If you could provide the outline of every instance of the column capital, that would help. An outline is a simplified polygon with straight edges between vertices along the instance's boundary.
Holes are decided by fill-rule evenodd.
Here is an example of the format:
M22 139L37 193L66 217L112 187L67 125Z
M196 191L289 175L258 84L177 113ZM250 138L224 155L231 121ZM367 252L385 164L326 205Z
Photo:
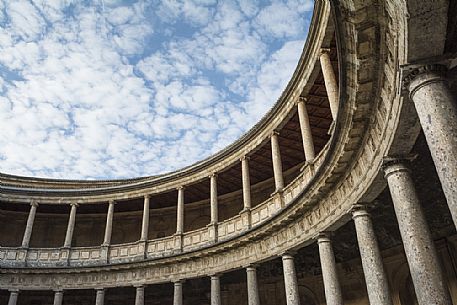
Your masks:
M111 205L115 205L117 202L113 199L111 199L111 201L110 199L108 203Z
M7 290L11 293L19 293L20 290L18 289L9 289Z
M359 204L354 204L351 209L352 217L354 219L361 216L370 217L371 217L369 212L368 211L368 205L364 203L357 203Z
M76 209L79 205L79 203L75 202L70 202L69 204L72 208L74 206Z
M39 203L35 200L31 200L30 203L31 206L38 207L39 205Z
M218 174L217 172L214 172L210 173L211 174L207 177L212 178L217 178Z
M296 253L297 252L293 250L289 250L287 251L286 251L281 254L280 255L282 259L283 260L294 259L294 257Z
M99 293L104 292L106 288L95 288L96 292Z
M249 161L251 157L247 155L244 155L241 157L240 158L241 163L243 161Z
M181 185L182 186L178 186L176 189L177 191L181 191L180 190L182 191L185 190L185 186Z
M320 56L324 54L329 54L331 50L330 48L321 48L319 53L319 57Z
M416 155L409 155L405 156L387 156L383 158L382 167L383 172L384 170L385 178L386 178L393 173L397 172L406 171L410 172L410 170L409 166L411 162L412 161L418 156Z
M63 293L63 288L55 288L57 289L53 289L54 293Z
M300 103L305 103L309 100L308 99L307 97L299 96L298 101L297 99L297 104Z
M137 284L132 286L135 288L138 289L144 289L145 288L145 284Z
M179 280L174 280L172 281L175 286L183 285L182 284L186 281L183 279L177 279Z
M445 74L448 68L443 64L435 63L437 64L406 65L401 68L403 74L402 83L402 88L409 91L410 98L414 95L417 90L426 85L430 83L437 82L445 81Z
M210 274L209 276L211 280L216 280L220 279L221 275L220 273L216 273L214 274Z
M246 269L247 272L256 271L258 267L258 265L256 264L251 264L247 266Z
M330 243L331 241L331 237L333 234L332 232L328 231L321 231L323 232L319 232L315 237L315 240L316 238L318 244L323 243Z
M280 131L278 130L273 130L271 134L270 135L271 138L275 136L279 136L280 135Z
M142 197L145 199L150 199L151 195L152 194L146 194Z

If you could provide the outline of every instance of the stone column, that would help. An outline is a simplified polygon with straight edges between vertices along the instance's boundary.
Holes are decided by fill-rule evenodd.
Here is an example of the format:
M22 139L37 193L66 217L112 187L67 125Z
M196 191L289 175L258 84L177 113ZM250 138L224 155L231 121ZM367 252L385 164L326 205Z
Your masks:
M72 240L75 224L76 212L78 205L77 203L70 203L71 207L69 219L67 227L67 229L64 244L64 248L68 248L71 247Z
M211 224L217 224L218 220L218 209L217 180L217 175L218 174L214 173L210 176L210 198L211 218Z
M111 241L112 231L112 226L114 210L115 201L111 200L109 203L108 211L107 216L105 230L104 240L102 246L109 246Z
M17 303L18 298L19 290L10 290L10 294L8 302L8 305L16 305Z
M338 109L339 90L334 70L330 58L330 49L322 49L320 55L320 62L326 89L331 111L332 116L333 120L336 120Z
M413 71L406 79L411 99L414 103L420 122L428 144L450 211L455 225L457 228L457 102L450 89L444 74L446 69L444 66L436 65L430 65L421 67Z
M23 236L22 245L23 248L27 248L29 247L34 221L38 204L36 201L32 201L30 205L31 205L26 225L25 231Z
M326 302L327 305L343 305L343 302L340 284L338 278L335 260L330 238L327 233L322 233L318 235L317 239L321 264L324 286Z
M148 240L149 220L149 216L150 208L149 210L150 203L150 199L149 195L145 195L144 198L143 214L142 223L142 227L140 241L146 241Z
M178 190L177 207L177 225L176 234L182 234L184 230L184 187L180 186L177 190Z
M412 179L411 174L404 160L394 159L387 159L383 167L391 195L400 231L408 264L418 301L420 305L427 305L431 304L440 305L451 305L449 293L447 289L437 255L433 240L429 231Z
M305 160L309 162L314 160L315 156L315 153L313 140L308 114L305 103L306 99L304 98L300 98L297 105L301 132L302 140L303 147L305 156Z
M173 305L183 305L183 295L182 297L183 289L182 291L183 283L182 281L178 281L174 282L174 292Z
M105 290L103 288L100 288L96 289L96 303L94 304L99 305L104 305Z
M215 275L211 276L211 305L221 305L220 283L220 279L219 276Z
M258 287L256 271L256 269L254 266L250 266L246 268L247 276L247 287L248 301L248 305L260 305L260 301Z
M361 205L355 205L352 211L352 215L355 225L356 232L361 258L370 305L393 305L387 278L383 264L382 258L370 216L365 206L360 204Z
M289 254L283 254L282 257L283 267L284 279L286 298L286 305L300 305L298 286L295 269L293 256Z
M137 286L136 289L135 305L144 305L144 286Z
M54 296L54 300L53 305L62 305L63 301L63 291L61 290L55 290Z
M271 140L272 158L273 168L275 183L276 191L281 191L284 187L284 181L283 177L282 164L280 150L278 138L279 133L275 131L271 136Z
M241 158L242 178L243 202L243 204L244 210L248 210L251 209L251 185L250 181L249 164L249 157L245 156Z

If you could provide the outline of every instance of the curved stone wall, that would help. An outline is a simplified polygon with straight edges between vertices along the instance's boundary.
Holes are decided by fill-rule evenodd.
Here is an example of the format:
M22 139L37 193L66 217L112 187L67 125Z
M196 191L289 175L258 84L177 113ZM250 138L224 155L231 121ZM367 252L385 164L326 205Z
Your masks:
M274 180L277 191L259 204L221 222L212 223L205 227L187 232L177 230L177 234L159 239L143 240L127 244L45 249L0 247L0 286L9 289L91 289L122 286L132 286L169 282L224 273L282 256L286 275L287 262L291 253L318 240L322 259L326 254L321 245L330 242L327 232L336 230L350 220L355 205L373 201L385 187L382 166L388 156L406 155L411 151L420 129L413 106L403 95L401 66L410 63L411 58L417 58L410 35L407 14L411 9L410 2L389 0L381 1L341 1L334 5L325 0L315 2L315 10L306 45L294 75L275 107L248 133L238 141L220 153L192 166L171 174L121 181L101 181L91 184L81 181L56 181L7 176L2 176L0 200L12 204L34 201L57 205L71 202L85 205L148 196L195 183L225 169L255 151L281 129L302 97L306 98L319 70L319 59L323 47L328 47L335 30L339 68L339 90L338 113L331 127L331 136L329 141L311 162L307 162L291 182L278 188L279 178L275 176ZM274 168L275 164L275 147L272 143ZM275 168L275 174L283 173Z

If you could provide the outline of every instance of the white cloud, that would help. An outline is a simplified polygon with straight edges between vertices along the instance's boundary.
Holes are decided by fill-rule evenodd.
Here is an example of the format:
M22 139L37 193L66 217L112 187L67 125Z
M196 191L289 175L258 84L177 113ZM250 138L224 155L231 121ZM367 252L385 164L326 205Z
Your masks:
M246 1L217 3L213 1L162 1L158 3L138 1L131 5L107 0L90 6L68 1L0 2L0 166L0 171L20 175L49 176L60 178L110 178L151 175L185 166L202 159L230 144L258 120L276 100L292 73L304 42L303 22L288 29L288 17L306 19L304 3L292 0L285 4L273 2L269 7L262 2ZM268 18L279 25L268 29ZM272 7L278 10L277 16L268 15ZM268 44L275 40L274 48Z

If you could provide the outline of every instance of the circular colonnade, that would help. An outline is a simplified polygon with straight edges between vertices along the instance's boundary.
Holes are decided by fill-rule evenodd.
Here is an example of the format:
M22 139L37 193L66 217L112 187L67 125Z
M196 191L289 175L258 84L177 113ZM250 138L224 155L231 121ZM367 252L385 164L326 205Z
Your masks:
M370 209L387 184L390 192L412 282L419 304L452 304L452 298L419 200L408 164L415 158L410 154L422 127L451 215L457 216L457 107L447 82L454 63L446 48L446 41L449 37L448 15L453 6L445 1L343 1L333 4L326 0L317 0L306 44L294 75L275 106L256 126L239 140L216 155L182 170L161 176L109 181L79 181L43 179L1 175L0 199L4 222L0 252L0 288L9 291L9 305L17 304L23 290L54 290L54 305L62 304L66 290L93 288L96 304L103 305L106 289L114 287L135 287L135 305L145 304L145 286L169 282L174 283L173 304L183 305L183 281L204 277L210 277L210 303L221 304L220 278L226 273L244 268L246 272L247 300L249 305L261 304L256 269L262 263L281 256L286 305L299 304L301 299L294 261L296 251L317 244L326 304L343 304L343 294L332 244L334 232L353 219L370 304L403 304L391 291L370 215ZM92 230L77 229L80 217L99 224L101 243L89 246ZM6 220L19 214L26 216L18 244L18 234L6 235L21 230L9 228ZM37 230L36 218L40 210L47 225ZM425 48L424 39L434 44L434 48ZM54 242L49 236L54 230L59 231ZM153 227L161 222L160 234ZM124 227L116 231L118 222Z

